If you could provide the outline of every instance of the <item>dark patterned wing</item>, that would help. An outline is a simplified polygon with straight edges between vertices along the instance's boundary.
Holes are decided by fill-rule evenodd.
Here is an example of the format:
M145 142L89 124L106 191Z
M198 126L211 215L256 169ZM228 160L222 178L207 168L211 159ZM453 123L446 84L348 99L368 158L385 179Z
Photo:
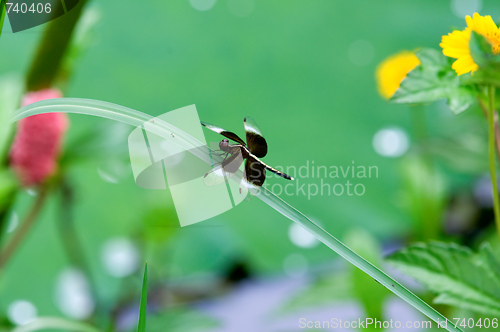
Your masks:
M256 186L262 186L265 180L266 174L264 165L260 162L253 158L254 157L249 156L245 164L245 177L246 181Z
M266 141L262 135L261 130L252 118L246 117L244 120L244 128L245 126L247 144L251 153L260 158L264 157L267 153L268 150Z
M213 125L202 121L201 124L207 128L230 139L243 145L246 146L245 142L239 137L235 134L224 129Z
M204 181L205 185L210 186L214 186L223 183L227 179L229 179L232 175L238 171L243 161L242 155L240 150L239 150L223 160L221 164L217 165L211 170L205 174L203 182Z

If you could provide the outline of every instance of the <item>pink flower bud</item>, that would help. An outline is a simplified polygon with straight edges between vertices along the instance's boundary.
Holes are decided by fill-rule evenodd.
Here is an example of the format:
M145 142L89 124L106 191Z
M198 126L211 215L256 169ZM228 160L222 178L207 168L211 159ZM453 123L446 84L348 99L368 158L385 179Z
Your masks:
M18 124L18 129L11 149L10 158L10 164L20 179L24 186L35 186L41 184L49 177L54 174L57 168L57 161L65 132L69 124L66 113L46 113L36 115L20 120ZM22 106L43 100L63 97L61 93L58 89L46 89L34 92L28 92L24 97Z

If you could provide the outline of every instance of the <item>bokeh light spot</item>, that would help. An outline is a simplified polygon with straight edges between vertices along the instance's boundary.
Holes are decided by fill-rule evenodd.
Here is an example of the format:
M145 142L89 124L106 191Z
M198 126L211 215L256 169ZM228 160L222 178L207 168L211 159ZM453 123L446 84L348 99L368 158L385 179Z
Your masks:
M216 1L217 0L189 0L191 6L195 9L201 11L206 11L210 9L215 5Z
M397 157L402 155L408 150L409 146L409 140L406 132L399 128L387 128L379 130L374 136L373 141L373 146L376 152L382 156L393 157Z
M311 233L298 224L292 223L290 226L288 234L290 239L292 243L299 247L306 248L311 248L317 246L320 242Z
M104 245L102 251L102 258L103 264L109 274L115 277L125 277L135 272L138 266L139 256L138 248L129 240L125 238L116 238L107 241Z
M17 325L25 325L29 323L34 320L37 316L37 310L35 306L31 302L24 300L18 300L13 302L9 305L7 314L10 321Z
M482 0L451 0L451 9L455 16L462 19L467 15L468 15L472 16L474 12L478 12L481 10L482 6Z
M73 268L69 268L63 271L62 271L58 278L56 289L56 302L60 310L66 315L72 318L79 319L86 319L91 315L94 309L95 305L94 301L91 295L88 281L84 274L80 270Z

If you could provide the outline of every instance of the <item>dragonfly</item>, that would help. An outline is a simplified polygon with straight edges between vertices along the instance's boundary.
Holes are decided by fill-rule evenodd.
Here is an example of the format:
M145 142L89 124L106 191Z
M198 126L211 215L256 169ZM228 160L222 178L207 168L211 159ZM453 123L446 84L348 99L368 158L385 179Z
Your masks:
M244 120L244 126L246 134L246 144L239 136L232 132L205 122L200 122L203 126L225 137L219 144L219 148L222 152L223 158L222 162L214 167L212 170L205 174L204 181L206 185L215 185L224 182L225 179L235 174L239 169L243 161L245 161L243 180L255 186L262 186L266 177L266 170L270 171L288 180L294 180L292 177L268 165L259 159L266 156L268 151L267 143L255 121L247 116ZM229 139L237 143L238 144L230 144Z

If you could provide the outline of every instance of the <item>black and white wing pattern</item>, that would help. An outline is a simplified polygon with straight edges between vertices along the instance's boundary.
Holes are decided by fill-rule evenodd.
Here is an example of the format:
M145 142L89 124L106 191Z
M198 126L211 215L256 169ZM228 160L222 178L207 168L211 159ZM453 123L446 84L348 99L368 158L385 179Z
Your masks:
M243 145L244 146L246 146L245 142L238 136L235 134L222 128L216 126L202 121L201 124L207 128L230 139Z
M255 155L256 157L261 158L266 155L268 150L267 143L265 139L262 134L260 129L254 120L250 117L246 117L244 120L244 125L246 133L246 139L248 147L251 153Z
M266 177L265 166L260 162L253 157L249 156L246 161L245 166L245 175L244 177L246 181L256 186L262 186L264 182Z

